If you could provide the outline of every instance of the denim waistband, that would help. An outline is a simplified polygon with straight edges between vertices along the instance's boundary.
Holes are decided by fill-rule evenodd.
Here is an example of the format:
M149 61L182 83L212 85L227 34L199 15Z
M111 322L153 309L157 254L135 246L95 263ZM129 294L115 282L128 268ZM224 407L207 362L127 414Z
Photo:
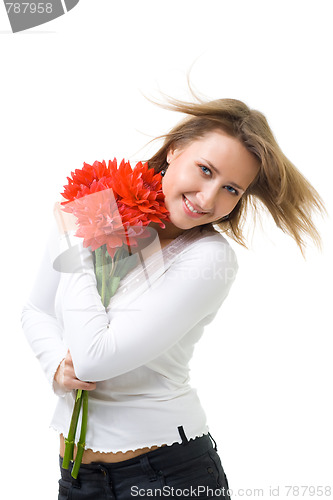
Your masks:
M171 468L175 465L179 465L206 453L214 448L212 443L212 439L216 448L215 442L211 437L209 433L200 437L188 440L185 438L182 443L175 443L169 446L164 446L127 460L115 463L95 462L87 464L81 464L78 480L83 481L97 479L103 473L109 475L115 474L119 476L133 477L140 474L150 468L157 470L164 468L167 466ZM59 457L62 478L65 480L75 481L71 476L71 465L68 470L62 469L62 463L63 459Z

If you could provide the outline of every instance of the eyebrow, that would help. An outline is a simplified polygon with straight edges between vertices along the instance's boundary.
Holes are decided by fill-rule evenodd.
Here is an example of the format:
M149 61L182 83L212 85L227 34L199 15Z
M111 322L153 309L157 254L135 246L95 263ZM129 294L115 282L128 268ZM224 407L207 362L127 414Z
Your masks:
M204 158L202 158L216 174L220 174L220 173L212 163ZM243 191L244 193L245 191L246 190L234 182L229 182L229 183L231 186Z

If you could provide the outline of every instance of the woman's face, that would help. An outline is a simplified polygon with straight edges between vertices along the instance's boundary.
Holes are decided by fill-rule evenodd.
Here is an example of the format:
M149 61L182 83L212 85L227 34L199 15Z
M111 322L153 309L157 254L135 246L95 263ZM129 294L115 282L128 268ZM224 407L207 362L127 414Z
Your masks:
M198 139L181 149L170 150L167 156L168 168L162 181L162 185L166 206L170 214L170 220L176 227L184 230L216 221L231 212L257 174L259 169L258 161L242 144L239 140L221 131L215 131L206 134L203 138Z

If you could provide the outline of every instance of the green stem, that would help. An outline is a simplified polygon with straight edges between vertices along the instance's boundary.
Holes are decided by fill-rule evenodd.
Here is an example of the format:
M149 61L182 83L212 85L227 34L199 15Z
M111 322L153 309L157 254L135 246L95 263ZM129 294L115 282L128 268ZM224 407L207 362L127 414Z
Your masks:
M101 300L104 306L105 306L105 302L106 286L106 257L104 249L104 245L103 244L102 260L102 264L101 262L102 268L102 279L101 296Z
M77 391L77 396L72 416L71 424L68 437L65 441L66 444L63 462L63 468L68 469L70 463L73 459L75 437L81 405L82 405L82 417L80 437L77 447L77 452L71 475L75 478L77 478L82 460L83 454L85 447L85 441L87 428L88 410L88 391ZM97 286L103 305L107 306L111 296L114 294L119 284L120 278L113 275L117 267L112 258L111 265L110 276L108 276L108 259L106 255L106 245L103 245L94 251L95 266L95 270L97 281ZM114 284L112 280L116 280Z
M87 428L88 412L88 392L83 390L82 399L83 399L82 404L82 416L81 429L79 441L77 445L77 452L73 468L71 473L72 477L76 479L78 475L80 466L82 461L83 454L85 447L85 441Z
M75 403L74 407L70 426L67 439L65 439L65 449L63 461L62 466L64 469L68 469L70 461L73 459L74 445L75 436L81 407L82 399L82 390L77 390Z
M102 262L102 253L103 247L99 247L93 252L95 259L95 271L97 282L97 288L100 295L101 295L101 282Z

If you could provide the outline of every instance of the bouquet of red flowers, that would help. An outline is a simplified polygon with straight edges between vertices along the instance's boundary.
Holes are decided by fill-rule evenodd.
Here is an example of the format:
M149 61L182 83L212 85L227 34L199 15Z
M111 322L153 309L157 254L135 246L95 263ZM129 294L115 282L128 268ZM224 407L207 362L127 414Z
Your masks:
M95 161L92 165L84 163L83 169L77 169L67 178L68 184L64 186L62 210L75 216L77 228L75 236L83 237L83 247L92 247L97 286L103 304L106 308L115 293L121 280L130 269L127 258L138 245L139 240L151 236L146 227L152 223L157 223L160 227L165 228L164 221L168 221L168 212L165 206L161 183L161 175L140 162L132 169L131 164L123 159L118 167L116 158L108 163ZM77 447L77 453L72 472L73 477L77 477L85 447L85 438L87 426L88 391L77 390L75 402L63 460L63 467L68 468L73 458L75 436L80 412L82 406L82 417L80 438Z

